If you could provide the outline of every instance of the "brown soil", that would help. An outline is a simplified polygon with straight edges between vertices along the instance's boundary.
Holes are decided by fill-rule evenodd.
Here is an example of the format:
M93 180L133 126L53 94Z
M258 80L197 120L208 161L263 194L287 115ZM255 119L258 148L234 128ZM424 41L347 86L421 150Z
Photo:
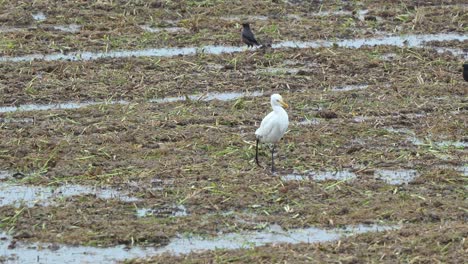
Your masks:
M464 239L467 235L466 177L452 166L466 166L468 154L465 147L436 145L443 140L467 142L467 105L468 83L462 79L460 58L448 53L436 53L431 46L464 48L466 43L438 41L421 48L383 46L354 49L339 48L252 50L232 54L145 58L105 59L90 61L0 62L0 105L116 100L129 100L127 105L96 105L78 109L0 113L1 120L12 120L0 123L0 169L27 174L23 180L13 180L24 184L57 186L68 183L120 188L141 199L138 203L99 199L91 195L67 198L52 206L36 206L22 210L9 206L0 207L1 228L14 230L19 240L92 245L165 245L178 234L193 233L205 235L258 229L258 223L278 224L285 228L316 226L325 227L367 223L400 224L400 230L354 236L333 243L266 246L249 250L214 251L177 257L161 256L147 261L164 263L173 262L336 262L352 263L365 262L462 262L466 247ZM110 50L223 44L240 46L238 22L219 20L219 16L265 15L269 20L255 20L253 29L260 38L271 37L274 42L290 39L305 40L371 36L380 31L391 33L467 33L468 13L463 1L443 1L441 5L410 1L374 1L321 6L323 11L370 9L368 15L383 18L359 20L356 14L318 17L310 15L320 9L320 4L297 1L253 4L248 1L187 1L186 6L176 1L112 1L65 2L60 5L51 0L38 3L16 5L16 1L1 2L0 22L5 26L38 27L18 32L0 33L0 52L3 56L83 50ZM262 145L261 160L265 170L254 164L254 132L262 118L270 110L268 94L280 92L289 104L290 128L278 149L277 176L269 172L268 148ZM247 97L232 101L187 101L167 103L149 103L148 99L214 92L240 92L265 91L263 97ZM348 168L359 177L353 181L282 181L279 175L310 170L334 170ZM409 184L390 185L374 177L374 170L379 169L416 169L421 175ZM136 208L171 208L176 203L187 207L188 215L180 217L168 215L136 217ZM176 26L187 28L189 33L147 33L138 27L143 24L166 26L169 20ZM75 34L43 29L47 24L82 24L82 30ZM411 130L424 144L415 145L408 134L391 132L388 127ZM333 91L334 86L368 84L365 90ZM45 22L25 18L40 10L48 16ZM267 68L294 68L295 72L266 72ZM302 125L298 122L318 118L319 124ZM297 14L305 19L295 20L285 14ZM20 122L21 118L32 118L34 122ZM392 59L383 58L392 53Z

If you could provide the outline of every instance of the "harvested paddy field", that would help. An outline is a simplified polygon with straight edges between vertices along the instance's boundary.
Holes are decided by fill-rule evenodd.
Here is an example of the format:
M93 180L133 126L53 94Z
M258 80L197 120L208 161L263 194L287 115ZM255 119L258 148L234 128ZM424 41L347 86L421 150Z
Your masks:
M92 263L107 262L146 263L326 263L396 263L462 263L467 254L468 218L467 190L468 152L468 83L462 79L462 64L468 60L468 7L464 1L369 1L348 2L294 1L43 1L22 3L7 0L0 3L0 263ZM267 145L260 146L260 168L255 163L255 131L270 109L269 96L279 92L289 105L289 129L277 147L276 173L270 173L270 151ZM247 49L240 41L241 23L248 20L259 42L272 45Z

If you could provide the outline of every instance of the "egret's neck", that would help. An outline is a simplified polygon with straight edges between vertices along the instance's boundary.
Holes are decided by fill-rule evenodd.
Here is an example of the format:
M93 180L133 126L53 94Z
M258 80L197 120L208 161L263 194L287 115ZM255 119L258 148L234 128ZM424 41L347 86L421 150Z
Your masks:
M284 108L278 105L272 105L272 108L274 112L280 114L280 113L284 113L286 111L283 109Z

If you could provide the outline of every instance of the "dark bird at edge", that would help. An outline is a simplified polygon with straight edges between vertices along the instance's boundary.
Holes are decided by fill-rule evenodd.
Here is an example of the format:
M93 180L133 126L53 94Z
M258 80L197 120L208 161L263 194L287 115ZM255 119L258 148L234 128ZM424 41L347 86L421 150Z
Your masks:
M255 45L257 46L260 45L255 38L253 32L251 31L249 23L244 23L242 24L243 28L241 35L242 41L249 47L251 47Z
M463 65L463 76L464 80L468 82L468 63L467 63Z

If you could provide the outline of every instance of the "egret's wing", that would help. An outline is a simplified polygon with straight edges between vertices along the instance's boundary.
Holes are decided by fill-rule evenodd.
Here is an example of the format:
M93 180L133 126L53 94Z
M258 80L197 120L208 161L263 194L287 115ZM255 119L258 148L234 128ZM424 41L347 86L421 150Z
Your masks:
M274 112L270 112L262 121L259 128L257 129L255 133L257 136L258 137L264 137L268 135L272 130L274 125Z

